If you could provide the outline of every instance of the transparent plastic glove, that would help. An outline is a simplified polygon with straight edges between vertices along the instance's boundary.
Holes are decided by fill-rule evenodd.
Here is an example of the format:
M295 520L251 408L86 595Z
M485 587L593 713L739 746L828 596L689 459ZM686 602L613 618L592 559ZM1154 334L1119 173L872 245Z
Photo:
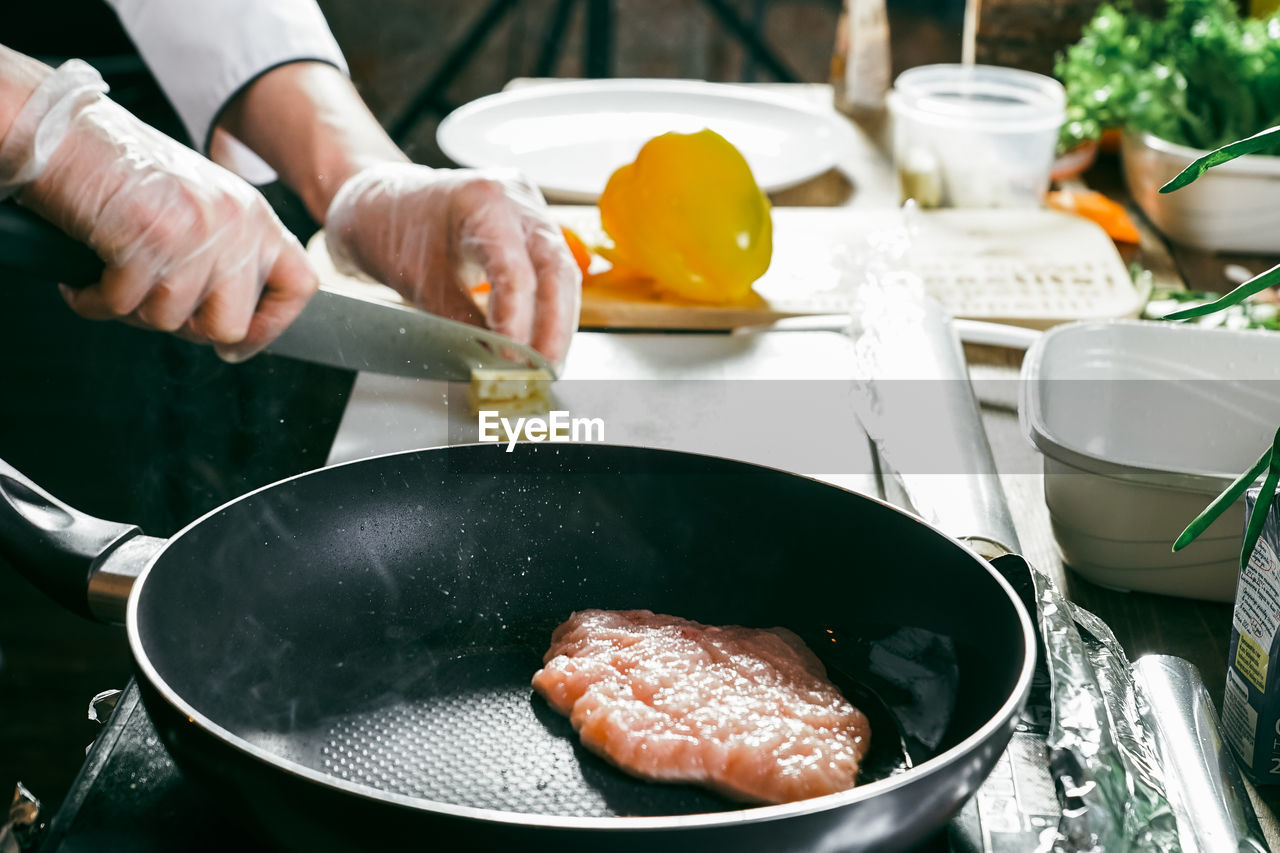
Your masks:
M554 362L562 362L579 316L582 277L558 225L552 221L539 191L514 172L433 169L406 163L387 163L366 168L344 183L329 206L325 227L327 243L338 269L358 270L396 289L402 296L429 312L481 326L487 323L470 290L482 281L490 282L487 326L522 343L530 344Z
M318 284L298 241L286 231L262 196L243 180L136 119L103 95L106 88L95 70L81 62L71 60L41 83L14 121L0 148L0 194L15 193L20 201L96 251L107 265L99 284L80 290L62 289L74 311L92 319L121 319L139 326L173 332L192 340L213 343L222 358L238 362L265 347L298 315Z

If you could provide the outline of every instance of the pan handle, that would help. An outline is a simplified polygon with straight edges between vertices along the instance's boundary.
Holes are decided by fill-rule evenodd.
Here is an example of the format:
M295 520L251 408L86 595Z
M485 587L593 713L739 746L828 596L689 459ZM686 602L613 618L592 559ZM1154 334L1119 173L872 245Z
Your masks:
M133 580L165 541L141 535L137 526L103 520L81 512L61 502L4 461L0 459L0 561L6 561L57 602L80 615L104 621L122 621Z

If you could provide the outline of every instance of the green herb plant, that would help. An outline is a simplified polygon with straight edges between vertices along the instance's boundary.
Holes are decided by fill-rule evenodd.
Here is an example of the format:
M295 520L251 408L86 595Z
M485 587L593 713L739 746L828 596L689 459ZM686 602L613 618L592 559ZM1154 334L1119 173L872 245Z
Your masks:
M1058 145L1064 151L1082 142L1097 139L1106 129L1117 128L1148 132L1170 142L1205 149L1214 149L1280 122L1280 16L1264 20L1242 18L1233 0L1169 0L1164 17L1151 17L1138 12L1129 0L1102 4L1077 43L1060 56L1054 71L1067 89L1067 114Z
M1260 492L1247 525L1240 555L1240 569L1244 568L1257 543L1280 481L1280 429L1278 429L1271 445L1251 468L1242 474L1191 522L1173 544L1173 551L1178 551L1199 536L1261 476L1263 480ZM1280 127L1274 127L1222 147L1196 160L1160 189L1161 193L1174 191L1192 182L1211 168L1240 156L1269 148L1280 135ZM1167 314L1166 320L1190 320L1235 306L1251 296L1280 282L1280 264L1245 282L1217 300Z

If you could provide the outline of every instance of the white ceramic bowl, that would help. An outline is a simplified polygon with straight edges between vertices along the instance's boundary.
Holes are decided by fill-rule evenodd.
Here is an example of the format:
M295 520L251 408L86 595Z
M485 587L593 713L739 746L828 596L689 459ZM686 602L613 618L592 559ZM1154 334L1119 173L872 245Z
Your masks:
M1045 491L1054 531L1065 562L1087 579L1111 587L1222 601L1233 601L1243 521L1243 500L1222 515L1197 541L1175 555L1170 545L1185 526L1269 445L1280 422L1280 334L1133 321L1063 325L1048 332L1030 349L1023 363L1020 409L1023 430L1044 455Z
M1149 134L1126 134L1122 144L1124 174L1129 191L1146 216L1168 237L1185 245L1212 250L1263 253L1280 253L1280 156L1248 155L1212 168L1193 183L1172 193L1160 194L1157 190L1193 161L1209 152L1172 143Z

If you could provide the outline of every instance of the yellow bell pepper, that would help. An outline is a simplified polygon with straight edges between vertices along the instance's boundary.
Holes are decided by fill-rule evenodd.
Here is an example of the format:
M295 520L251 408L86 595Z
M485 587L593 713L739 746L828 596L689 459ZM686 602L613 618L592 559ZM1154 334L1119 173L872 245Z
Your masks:
M690 134L668 133L647 141L634 162L615 170L599 200L602 224L614 247L601 251L617 269L650 278L659 288L689 299L705 302L732 302L748 295L752 285L769 267L772 250L772 230L769 201L756 183L744 158L733 145L711 130Z

